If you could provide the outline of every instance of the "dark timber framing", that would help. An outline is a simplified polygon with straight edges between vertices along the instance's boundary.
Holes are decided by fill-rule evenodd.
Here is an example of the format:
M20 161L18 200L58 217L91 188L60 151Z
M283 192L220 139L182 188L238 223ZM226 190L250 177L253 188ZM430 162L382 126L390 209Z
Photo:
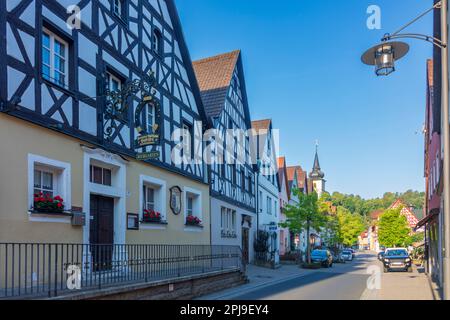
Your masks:
M0 59L0 111L49 129L74 137L111 152L135 158L134 142L135 138L133 108L129 108L128 123L117 123L117 129L113 134L111 143L106 142L103 117L105 102L103 94L105 86L105 72L109 67L129 81L141 77L150 70L154 70L158 85L158 97L161 103L161 146L147 147L144 151L161 151L160 160L148 160L151 164L199 181L206 183L208 174L204 165L192 163L185 166L175 166L170 159L170 152L175 144L166 133L180 127L183 121L203 121L202 132L212 126L204 111L197 82L193 71L191 59L184 40L178 15L173 0L139 1L125 1L125 20L112 13L112 1L78 0L73 1L82 9L82 26L80 30L72 30L62 27L61 21L65 22L70 15L57 0L22 0L13 9L8 7L5 1L0 1L0 56L5 58ZM69 42L69 80L67 89L43 79L41 74L42 66L41 38L44 25ZM95 127L96 134L81 129L81 103L86 108L92 108L97 116ZM163 57L155 54L151 47L151 35L154 28L158 29L161 33L165 48ZM95 81L96 92L95 96L90 96L81 88L86 76L92 77ZM95 63L82 59L80 50L96 50ZM34 26L20 16L33 9L35 13L35 21ZM23 58L11 55L7 50L7 45L15 45ZM19 81L11 78L10 74L23 76L21 82L9 92L10 83ZM34 105L23 105L27 101L24 94L29 94L32 89ZM80 48L80 37L94 48ZM51 105L43 105L44 96L50 97ZM29 53L29 47L34 47L33 58ZM151 3L156 3L158 7L153 7Z

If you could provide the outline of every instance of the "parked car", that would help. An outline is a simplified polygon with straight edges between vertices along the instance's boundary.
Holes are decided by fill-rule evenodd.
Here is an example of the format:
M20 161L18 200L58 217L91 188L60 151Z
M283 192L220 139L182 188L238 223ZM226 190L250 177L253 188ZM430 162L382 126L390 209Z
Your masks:
M383 261L385 253L385 251L380 251L377 256L379 261Z
M408 272L412 272L412 260L406 248L387 248L384 254L383 262L384 268L384 272L389 272L392 270L403 270Z
M342 252L337 252L339 253L332 253L333 263L345 263L345 260L342 255Z
M356 250L352 248L348 249L352 252L352 258L355 259L356 255Z
M329 250L313 250L311 254L311 261L314 263L319 263L324 267L332 267L333 265L333 259L331 254Z
M346 261L352 261L353 259L353 252L349 250L343 250L341 254L342 258Z

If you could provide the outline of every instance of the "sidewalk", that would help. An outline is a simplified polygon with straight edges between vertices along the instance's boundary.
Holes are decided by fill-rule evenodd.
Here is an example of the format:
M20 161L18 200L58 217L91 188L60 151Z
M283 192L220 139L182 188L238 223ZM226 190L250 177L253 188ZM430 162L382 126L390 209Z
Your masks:
M383 273L381 275L381 290L372 290L366 289L366 290L361 297L361 300L436 300L440 299L433 287L427 275L423 273L423 269L414 268L414 273L408 273L401 272Z
M316 271L317 270L308 270L300 268L298 265L283 265L279 268L274 270L266 268L259 267L252 265L248 265L247 270L248 283L243 285L216 293L201 297L195 300L228 300L251 291L276 284L291 279L301 277Z

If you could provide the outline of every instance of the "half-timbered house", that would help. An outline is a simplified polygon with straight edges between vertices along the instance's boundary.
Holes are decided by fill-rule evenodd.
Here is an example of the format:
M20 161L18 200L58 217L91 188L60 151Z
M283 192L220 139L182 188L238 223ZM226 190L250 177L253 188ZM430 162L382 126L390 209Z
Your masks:
M219 245L240 245L248 262L253 260L253 243L257 223L256 218L255 169L251 161L250 138L247 133L241 144L235 139L226 139L227 135L230 131L239 130L246 133L251 127L251 123L243 70L243 65L240 50L193 62L207 116L212 120L214 127L217 131L217 140L214 140L213 153L219 159L210 163L211 213L211 219L212 229L211 234L212 244ZM245 161L237 161L240 155ZM219 154L225 155L219 158Z
M210 244L210 207L207 169L201 161L192 161L193 155L204 147L195 138L201 137L208 124L192 65L173 0L9 0L0 2L0 242L64 242L92 244L156 243L169 244ZM250 216L254 210L254 196L251 190L254 177L250 168L245 168L246 183L245 198L239 190L232 198L229 188L223 195L248 209ZM238 101L241 114L246 107L243 96L243 80L238 67L233 78L238 86L230 86L229 102ZM223 113L224 120L240 126L249 122L247 117L228 118L229 106ZM188 141L188 131L194 144L180 152L179 143ZM173 134L177 129L185 129L184 134ZM179 156L186 161L174 161ZM230 173L224 179L230 180Z
M257 188L259 215L258 224L259 222L259 230L266 232L269 237L269 246L270 258L274 264L279 264L280 246L280 230L279 225L281 217L279 196L280 186L278 178L278 174L276 152L276 147L274 139L274 133L271 119L252 121L252 127L256 136L257 150L256 156L258 168Z

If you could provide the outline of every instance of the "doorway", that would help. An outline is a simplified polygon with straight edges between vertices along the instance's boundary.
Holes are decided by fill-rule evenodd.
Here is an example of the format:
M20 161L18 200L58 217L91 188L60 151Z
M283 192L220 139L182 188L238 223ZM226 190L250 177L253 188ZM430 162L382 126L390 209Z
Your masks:
M249 229L247 228L242 228L242 250L243 260L247 265L249 262Z
M110 270L112 268L112 264L114 241L114 199L112 198L96 195L90 195L90 239L91 251L93 262L93 270L96 271Z

